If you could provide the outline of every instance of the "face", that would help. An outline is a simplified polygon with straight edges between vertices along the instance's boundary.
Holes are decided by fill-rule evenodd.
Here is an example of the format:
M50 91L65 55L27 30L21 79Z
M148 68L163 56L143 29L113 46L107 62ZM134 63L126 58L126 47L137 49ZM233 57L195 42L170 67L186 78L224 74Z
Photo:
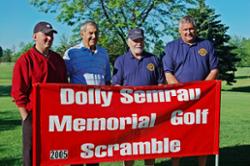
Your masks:
M94 46L96 46L98 38L98 31L96 27L90 24L88 26L87 24L85 31L83 29L80 33L81 36L84 44L86 46L84 47L90 48Z
M128 39L128 45L131 51L134 56L140 56L142 54L144 47L144 39L138 39L134 40Z
M179 28L179 32L183 41L187 43L191 43L190 44L194 42L196 38L196 30L193 24L191 23L182 23L180 27Z
M41 32L36 32L38 33L33 34L33 38L35 42L36 47L40 50L38 51L44 51L49 49L52 45L54 37L53 36L53 32L47 33L49 34L45 34Z

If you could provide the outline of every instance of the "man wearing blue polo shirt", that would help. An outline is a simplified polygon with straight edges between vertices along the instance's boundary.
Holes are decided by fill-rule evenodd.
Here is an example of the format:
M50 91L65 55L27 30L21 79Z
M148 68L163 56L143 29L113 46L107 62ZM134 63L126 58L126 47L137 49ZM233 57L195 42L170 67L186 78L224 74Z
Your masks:
M98 27L96 23L92 21L87 21L81 25L80 30L80 34L82 38L82 42L75 46L68 49L65 53L63 58L64 58L67 69L67 72L70 79L70 83L89 85L109 85L111 81L111 76L109 58L107 51L103 48L97 45L98 37ZM86 164L89 166L97 166L100 164L96 163L97 164Z
M202 39L197 37L195 23L193 18L189 16L185 16L180 20L179 27L179 31L181 38L173 41L167 44L165 48L165 54L162 60L163 62L163 68L165 73L165 77L168 84L182 83L200 80L213 80L217 78L218 72L218 60L215 54L214 49L212 43L207 40ZM199 166L205 166L207 157L205 156L199 156ZM179 158L174 158L172 161L172 166L179 166Z
M141 28L136 28L129 31L128 36L128 41L129 51L122 55L117 58L114 65L114 74L112 78L112 85L134 86L157 85L163 84L164 80L163 73L160 62L157 57L150 53L144 51L144 32ZM144 161L146 166L154 166L154 159L149 159ZM125 161L124 164L126 166L132 166L134 163L134 161Z
M88 85L105 85L110 84L111 76L109 58L107 51L103 48L97 45L98 37L98 27L96 23L92 21L87 21L82 24L80 30L80 34L82 38L82 42L77 45L70 48L65 52L64 58L67 68L68 75L70 79L70 83L74 83Z

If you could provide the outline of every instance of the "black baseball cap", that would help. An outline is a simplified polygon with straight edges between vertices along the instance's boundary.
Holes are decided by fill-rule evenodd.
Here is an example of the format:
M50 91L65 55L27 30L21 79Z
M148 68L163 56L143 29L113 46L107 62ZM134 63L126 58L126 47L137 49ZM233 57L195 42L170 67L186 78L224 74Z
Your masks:
M36 24L34 28L33 33L41 32L45 34L47 34L51 32L56 33L57 33L57 31L53 29L52 25L50 23L46 22L40 22Z
M130 38L132 40L140 39L144 39L144 31L142 29L138 28L133 28L135 29L131 29L128 34L128 38Z

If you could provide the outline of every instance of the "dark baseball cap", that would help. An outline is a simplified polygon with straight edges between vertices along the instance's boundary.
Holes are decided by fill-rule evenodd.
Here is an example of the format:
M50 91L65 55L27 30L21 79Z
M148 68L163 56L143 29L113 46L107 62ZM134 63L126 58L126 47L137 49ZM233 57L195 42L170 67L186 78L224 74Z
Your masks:
M133 28L135 29L131 29L128 34L128 38L130 38L132 40L140 39L144 39L144 31L142 29L138 28Z
M52 25L50 23L46 22L40 22L36 24L34 28L33 33L41 32L45 34L47 34L51 32L56 33L57 33L57 31L53 29Z

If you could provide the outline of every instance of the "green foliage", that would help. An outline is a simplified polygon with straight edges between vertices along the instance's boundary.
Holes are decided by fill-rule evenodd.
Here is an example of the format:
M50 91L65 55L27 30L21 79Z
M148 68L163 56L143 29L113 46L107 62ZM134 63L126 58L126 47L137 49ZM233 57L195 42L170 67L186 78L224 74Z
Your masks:
M75 27L75 31L77 34L75 41L79 39L79 26L83 21L91 19L97 22L99 26L101 39L99 43L108 50L112 60L118 55L123 54L127 49L126 39L128 30L135 27L143 27L146 33L147 37L146 45L150 47L149 49L153 50L155 43L159 43L159 40L163 40L165 36L169 35L177 19L181 15L186 11L187 5L193 5L198 0L142 0L138 1L122 0L72 0L67 1L55 0L30 0L30 3L44 12L51 12L57 14L57 20L59 21Z
M70 38L64 34L63 34L60 39L59 47L58 45L55 49L55 51L58 53L62 56L63 56L66 50L72 46L74 45L72 44L74 44L72 40L70 40Z
M163 56L164 48L165 43L161 40L158 40L155 44L154 46L153 53L154 54L160 56L158 57L162 57Z
M139 1L119 0L98 0L100 1L92 0L71 0L67 1L55 0L30 0L30 3L44 12L49 12L56 13L58 21L62 22L75 27L73 41L76 41L80 39L79 32L80 25L83 21L91 19L98 23L100 31L100 44L107 49L110 55L111 63L119 55L123 54L127 49L126 37L129 29L136 27L143 27L146 35L146 50L152 51L159 56L165 45L164 40L170 35L176 38L178 35L176 26L180 17L187 13L197 19L198 30L199 36L210 40L214 43L220 64L219 66L220 72L219 78L227 81L228 84L235 82L234 75L236 68L236 63L240 60L233 51L236 47L228 44L230 36L226 34L228 27L223 24L218 19L219 15L216 15L214 10L205 5L205 0L143 0ZM58 48L61 53L65 50L66 43L64 43L61 48Z
M4 50L3 51L3 55L4 56L0 57L0 62L15 62L18 58L18 57L29 49L33 46L33 43L32 42L28 43L26 43L22 42L21 44L20 42L19 49L20 47L19 51L15 52L14 49L8 49L8 48Z
M4 51L3 49L3 54L1 58L0 56L0 62L11 62L11 57L13 56L14 52L10 49L5 49Z
M205 6L205 0L199 0L199 4L197 8L190 8L188 11L188 15L192 16L195 18L197 26L198 36L209 40L213 42L215 47L215 51L219 59L219 69L220 73L218 78L224 80L228 83L226 84L231 84L235 82L235 76L234 74L236 70L236 65L239 60L241 60L236 56L238 55L233 52L236 48L236 47L229 45L230 36L226 34L228 27L223 24L222 24L220 20L218 20L219 15L215 14L215 13L214 9L209 8L206 4Z
M29 42L27 43L22 42L19 46L20 50L14 54L11 61L14 62L24 53L30 49L32 46L33 48L33 42Z
M3 54L3 50L1 46L0 47L0 58L1 58Z
M230 45L235 46L233 47L238 47L234 50L234 54L235 52L241 59L241 61L236 65L241 67L250 66L250 39L237 37L238 36L234 36L230 41Z

